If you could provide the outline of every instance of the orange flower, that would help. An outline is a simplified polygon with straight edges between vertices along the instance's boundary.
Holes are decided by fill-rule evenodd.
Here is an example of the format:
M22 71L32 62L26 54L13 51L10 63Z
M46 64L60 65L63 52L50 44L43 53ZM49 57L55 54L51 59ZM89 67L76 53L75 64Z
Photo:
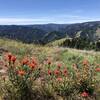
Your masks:
M60 73L60 71L58 70L56 70L54 71L55 75L59 75Z
M63 79L59 77L59 78L56 79L57 81L62 82L63 80Z
M7 53L6 58L7 60L11 61L12 55L11 53Z
M23 70L19 70L18 73L18 75L22 76L25 75L26 72Z
M83 97L88 97L90 95L86 92L84 92L80 95Z
M16 57L14 56L13 57L12 55L11 60L14 64L16 60Z
M56 66L59 68L61 68L62 64L60 63Z
M96 70L95 68L96 72L100 72L100 68L96 68Z
M48 74L51 75L51 70L48 70Z
M21 65L27 65L29 63L29 59L28 58L24 58L21 63L23 64Z
M67 69L64 69L63 73L65 74L63 75L67 75L68 73Z
M35 65L37 65L37 62L35 58L32 58L32 63Z
M5 57L7 58L5 59L9 61L10 64L11 60L14 64L16 60L16 57L10 53L7 53Z
M82 65L88 65L89 63L89 61L85 59L84 59L82 63L84 64Z
M49 58L47 61L48 66L49 65L51 65L51 60Z
M30 68L34 69L35 68L35 64L33 63L29 63L31 64L28 64Z

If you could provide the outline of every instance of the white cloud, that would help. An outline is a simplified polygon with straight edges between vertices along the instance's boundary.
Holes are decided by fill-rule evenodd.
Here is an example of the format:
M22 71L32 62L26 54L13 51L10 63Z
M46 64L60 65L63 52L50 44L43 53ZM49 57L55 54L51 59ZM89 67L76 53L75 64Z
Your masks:
M9 25L14 24L18 24L20 25L23 24L21 25L26 24L33 24L47 22L51 20L44 18L33 18L35 19L29 18L0 18L0 24L3 25L7 25L5 24Z
M70 23L77 23L91 21L96 21L100 20L100 18L98 17L94 18L96 17L87 17L75 15L59 14L61 15L54 15L46 17L34 18L0 18L0 25L9 25L14 24L19 25L23 25L27 24L25 25L30 24L40 24L55 23L60 23L58 24L62 23L60 24L67 23L65 24Z

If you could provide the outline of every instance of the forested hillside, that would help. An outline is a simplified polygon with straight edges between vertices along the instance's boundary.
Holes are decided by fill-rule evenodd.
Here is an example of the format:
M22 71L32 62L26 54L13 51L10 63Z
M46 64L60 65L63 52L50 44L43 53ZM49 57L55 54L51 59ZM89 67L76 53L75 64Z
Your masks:
M82 46L86 46L88 49L87 45L89 45L89 48L92 44L92 48L93 48L97 47L95 45L97 42L97 46L100 39L100 21L95 21L97 22L89 22L73 24L51 24L35 25L1 25L0 28L0 36L1 38L5 38L21 41L25 43L32 43L41 44L43 45L54 41L57 40L61 39L66 38L66 40L67 41L61 44L64 46L68 46L73 48L74 47L81 49L82 49ZM70 44L74 44L72 45L68 45L69 43L68 44L67 40L71 38L73 40ZM81 46L78 45L79 41L81 44ZM75 40L79 39L78 40L78 41ZM83 42L85 41L86 43Z

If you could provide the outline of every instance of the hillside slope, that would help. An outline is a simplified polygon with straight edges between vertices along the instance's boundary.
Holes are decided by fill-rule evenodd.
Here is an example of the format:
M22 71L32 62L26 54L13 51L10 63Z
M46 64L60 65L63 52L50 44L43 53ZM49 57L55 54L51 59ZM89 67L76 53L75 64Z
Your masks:
M1 25L0 28L0 37L5 38L13 39L15 40L19 40L26 43L41 43L39 44L45 43L45 44L52 41L66 37L74 38L75 37L78 35L80 35L80 37L82 37L92 40L90 41L95 41L99 39L100 39L100 21L95 21L97 22L88 22L84 23L70 24L53 24L37 25Z

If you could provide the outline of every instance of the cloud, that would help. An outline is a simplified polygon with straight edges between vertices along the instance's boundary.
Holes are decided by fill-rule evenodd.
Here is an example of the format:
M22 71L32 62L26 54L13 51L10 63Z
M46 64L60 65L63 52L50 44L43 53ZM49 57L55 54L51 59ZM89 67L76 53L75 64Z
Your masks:
M21 25L36 24L40 24L55 23L61 24L74 23L78 23L90 21L96 21L100 20L100 18L98 17L91 17L87 16L89 17L85 16L86 17L82 16L74 15L61 14L59 15L54 15L46 17L34 18L0 18L0 25L13 25L11 24L16 25Z
M69 23L79 23L91 21L100 21L100 17L90 16L81 16L77 15L73 14L75 15L63 15L56 17L54 17L54 21L57 23L66 23L64 24Z
M44 18L33 18L35 19L29 18L0 18L0 24L3 25L7 25L5 24L9 25L14 24L18 24L20 25L23 24L21 25L26 24L33 24L38 23L47 22L51 20Z

